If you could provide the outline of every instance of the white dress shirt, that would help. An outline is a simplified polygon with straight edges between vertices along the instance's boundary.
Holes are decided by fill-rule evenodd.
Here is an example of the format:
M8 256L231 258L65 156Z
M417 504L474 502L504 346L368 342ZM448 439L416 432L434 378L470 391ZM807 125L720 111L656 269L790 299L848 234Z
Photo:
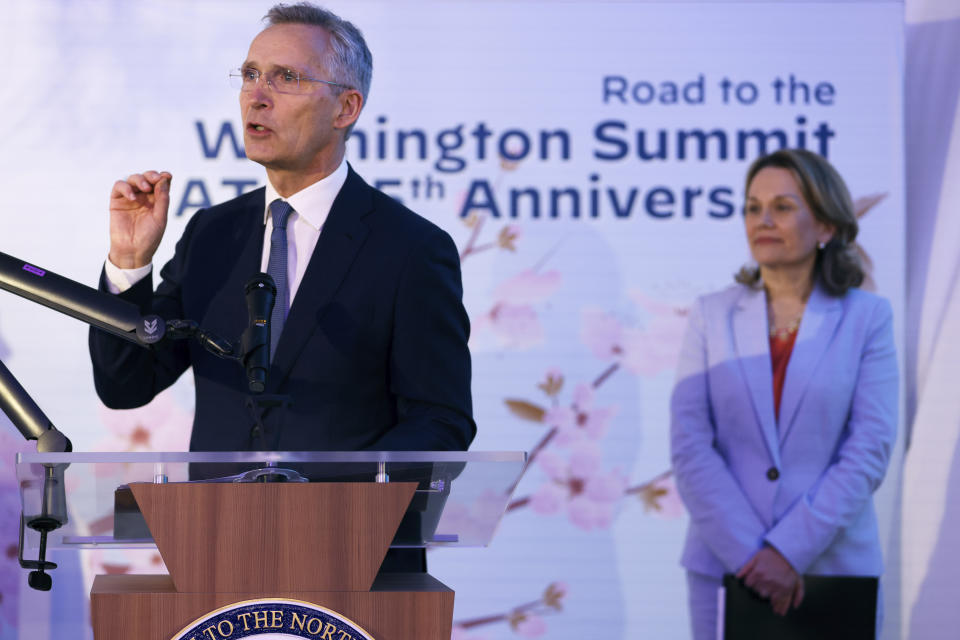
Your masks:
M335 171L328 176L285 199L294 209L287 221L288 265L289 299L291 304L296 294L322 229L335 199L345 182L348 174L347 163L345 158ZM114 265L108 258L105 262L105 271L109 292L116 294L126 290L148 275L152 268L152 263L136 269L122 269ZM264 238L260 269L266 273L270 251L270 238L273 228L272 217L269 212L269 205L276 199L282 199L268 179L266 183L264 214Z

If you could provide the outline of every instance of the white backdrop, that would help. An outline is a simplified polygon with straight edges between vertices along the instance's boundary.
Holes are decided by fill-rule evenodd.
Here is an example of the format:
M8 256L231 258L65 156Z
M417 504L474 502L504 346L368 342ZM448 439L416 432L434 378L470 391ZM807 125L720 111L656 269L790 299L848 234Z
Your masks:
M902 156L902 6L898 3L523 3L329 2L330 7L362 28L375 57L373 89L347 156L359 173L449 231L462 251L465 301L471 320L478 450L523 449L537 454L490 549L431 551L431 573L456 588L456 638L478 640L541 635L552 638L687 638L684 578L677 561L686 520L669 476L667 400L686 307L696 294L724 286L747 257L739 215L745 166L764 149L803 145L827 155L845 176L862 214L861 245L870 259L873 287L892 301L901 328L904 305L904 194ZM8 7L0 29L0 46L7 69L0 89L7 127L0 162L4 218L0 250L93 285L107 250L107 197L113 180L150 167L173 172L171 219L157 261L167 258L189 215L205 202L218 202L264 181L263 170L241 157L239 109L225 74L242 61L267 2L73 2L45 0ZM90 381L85 326L5 294L0 301L0 355L79 450L185 449L193 395L186 380L144 410L110 413L99 406ZM105 562L132 572L151 567L151 558L91 555L69 559L52 597L19 590L26 577L8 560L0 580L0 628L40 637L83 637L86 609L78 593ZM895 463L878 498L885 541L892 541L899 463ZM898 628L899 592L895 570L887 591L888 630ZM9 509L11 454L3 454ZM19 446L7 428L2 451ZM16 535L5 514L0 535Z
M904 463L902 567L902 637L919 640L955 637L960 615L955 603L960 595L960 556L956 543L960 458L960 408L956 386L960 348L956 327L960 325L960 216L960 78L956 71L956 61L960 55L960 5L949 0L911 0L906 3L907 35L906 129L907 138L908 248L908 355L908 396L913 410L910 447Z

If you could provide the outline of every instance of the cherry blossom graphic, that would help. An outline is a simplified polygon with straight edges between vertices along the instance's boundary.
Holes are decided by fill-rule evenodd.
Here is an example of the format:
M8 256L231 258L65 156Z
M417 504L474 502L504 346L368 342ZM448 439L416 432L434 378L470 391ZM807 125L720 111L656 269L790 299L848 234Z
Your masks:
M667 303L651 298L639 291L632 291L631 297L637 305L638 313L644 317L644 322L628 327L616 314L595 308L584 309L581 314L581 341L597 358L613 363L601 376L601 381L621 367L634 374L649 377L672 370L676 363L685 329L688 305Z
M464 224L471 229L471 234L465 246L460 253L461 264L470 256L493 249L515 252L517 242L522 234L521 227L515 224L502 226L497 233L495 239L484 243L478 243L482 231L489 214L485 212L480 214L473 212L463 219Z
M506 498L501 492L487 489L483 491L478 497L470 501L464 500L458 495L452 496L445 506L437 527L438 532L444 534L456 534L461 541L486 541L491 539L504 511Z
M596 394L592 386L581 383L574 390L573 401L570 406L554 407L546 411L543 421L552 428L556 428L557 432L555 440L555 444L559 446L571 446L584 439L596 441L601 439L606 434L610 422L616 414L616 407L601 407L596 405L595 398Z
M35 451L35 443L25 441L13 425L6 417L0 414L0 491L0 620L16 628L18 621L19 591L21 586L26 580L26 572L21 569L18 562L18 542L21 507L15 463L15 455L19 452Z
M27 573L20 568L18 561L18 542L21 507L15 463L15 457L18 452L36 451L36 443L26 441L4 414L0 413L0 629L4 623L15 629L18 623L19 595L21 584L25 583ZM10 356L10 347L0 333L0 362Z
M489 640L487 636L476 634L462 627L454 625L452 629L451 640Z
M862 267L864 271L864 280L860 287L871 292L876 290L876 284L872 274L874 268L873 261L862 246L858 243L854 243L855 250L860 259ZM887 192L862 197L855 199L853 203L855 216L860 220L867 215L867 213L888 196Z
M580 384L575 387L571 404L561 406L559 397L565 385L565 377L559 369L551 368L537 388L547 395L550 405L546 407L524 399L507 399L505 403L512 414L520 419L547 427L547 431L530 452L521 479L536 465L547 479L530 495L515 499L507 506L507 513L529 507L536 513L544 516L565 513L572 524L583 530L604 529L611 525L624 496L637 495L644 505L645 512L667 519L682 516L683 510L670 470L647 482L629 488L625 476L619 469L607 470L603 468L600 444L609 422L615 415L617 407L596 407L596 391L620 365L615 362L589 385ZM519 479L508 491L513 492L520 483ZM553 445L563 450L568 453L557 453Z
M552 582L539 599L519 605L506 612L467 620L454 622L451 640L487 640L484 636L473 633L476 628L502 623L507 623L512 631L520 637L533 638L545 636L549 630L546 618L563 611L563 600L569 591L567 585L562 582Z
M27 573L21 569L18 563L18 530L20 519L20 503L15 481L11 483L8 475L4 472L2 484L0 484L0 620L16 629L18 621L18 603L20 586L26 579ZM4 448L5 455L11 450Z
M675 367L682 343L690 302L694 296L683 295L683 302L669 302L653 298L639 290L632 290L630 296L645 319L642 326L628 328L624 330L624 367L633 374L651 377L666 371L671 371Z
M668 520L681 518L685 513L685 508L677 490L672 470L668 470L648 482L631 488L626 491L626 495L636 495L642 502L646 513Z
M472 231L465 246L460 252L460 259L461 265L469 257L493 249L498 249L512 252L516 252L516 243L521 235L521 228L516 225L503 225L496 234L496 240L480 243L480 238L485 224L489 216L487 211L478 212L472 211L461 220ZM498 190L506 174L516 170L520 163L516 161L509 160L501 156L500 161L501 170L491 187L494 192ZM463 211L465 201L467 196L466 191L459 195L456 211Z
M596 308L586 308L581 313L581 340L594 356L605 361L621 359L624 353L624 329L622 323L612 314Z
M522 350L542 344L545 338L544 330L536 307L545 302L558 290L562 283L562 278L559 272L555 270L540 272L534 269L527 269L501 283L496 288L493 293L493 304L486 313L471 319L472 328L471 343L477 343L491 334L500 348Z
M561 274L556 270L542 271L544 259L532 268L524 270L500 283L492 293L492 302L484 313L471 317L470 347L475 351L486 346L501 349L524 350L543 344L545 336L537 308L558 290L562 282ZM470 256L493 250L515 253L523 235L522 228L516 224L502 225L491 240L481 241L486 224L491 216L488 210L470 212L462 221L470 230L470 234L460 253L461 266ZM498 190L506 173L516 170L520 162L501 157L501 171L492 185L494 191ZM464 192L461 196L457 209L463 211Z
M511 619L510 624L517 634L521 636L530 638L539 637L545 634L547 630L546 620L534 613L520 613Z
M584 530L605 529L612 525L617 507L627 488L627 478L620 470L604 471L602 464L602 455L598 446L589 442L582 442L565 457L548 450L539 456L539 465L548 478L529 498L514 501L507 507L509 511L528 504L534 512L543 515L552 515L564 510L572 524Z
M613 524L617 510L625 496L637 496L643 505L645 512L665 520L681 518L685 511L670 469L647 482L628 488L626 477L618 470L607 472L584 457L564 461L551 451L540 455L541 466L546 466L549 479L531 495L515 499L507 506L507 513L528 507L540 515L552 515L565 512L570 522L582 530L607 529Z
M531 394L517 393L503 398L507 411L522 424L538 429L518 481L502 495L477 496L472 504L448 504L439 530L471 531L497 518L490 516L509 498L506 514L524 510L538 518L550 518L592 535L610 529L622 507L639 508L652 517L667 519L681 517L684 511L670 470L633 484L625 470L605 460L605 450L612 455L608 438L624 411L610 400L607 382L618 374L648 378L672 371L680 350L689 305L694 296L683 286L666 291L629 291L626 308L581 307L579 338L587 353L600 363L594 376L570 375L558 366L547 369ZM517 351L546 346L551 297L559 294L564 278L559 271L542 268L553 250L534 267L520 271L492 288L491 299L483 312L472 316L471 347ZM493 615L455 623L452 637L458 640L487 640L478 630L497 623L506 623L514 634L523 637L549 637L549 616L561 612L561 607L543 609L546 598ZM461 251L461 262L485 252L489 260L505 251L523 250L525 237L520 227L508 225L490 229L495 219L484 209L478 209L462 220L471 232ZM555 583L558 605L567 588ZM515 170L515 163L504 162L503 171Z
M169 573L157 549L115 550L103 550L95 549L82 554L85 568L87 575L150 574L164 574Z
M101 419L108 432L107 437L96 444L95 449L101 451L187 451L193 417L191 412L179 405L170 394L161 393L150 403L142 407L126 410L115 410L101 407Z
M160 394L151 403L139 408L128 410L112 410L101 406L101 419L106 429L106 437L93 446L95 450L102 451L142 452L147 451L187 451L192 421L192 413L179 405L170 394ZM140 574L166 573L166 569L158 552L154 549L138 550L96 550L82 555L86 575L135 573ZM99 463L92 466L92 472L96 478L107 479L117 486L131 482L145 480L145 473L150 474L154 469L125 463ZM110 535L113 530L114 519L112 508L107 512L82 522L78 514L74 515L74 525L84 529L89 536Z
M619 368L619 363L614 363L589 385L581 384L575 388L573 400L569 405L560 405L559 395L564 386L564 376L557 368L548 370L545 380L536 386L550 398L551 407L544 407L524 399L511 398L505 399L505 404L513 415L526 421L548 426L547 431L529 453L527 463L519 479L510 490L512 492L543 451L552 444L565 447L574 446L582 440L599 440L606 432L609 423L617 411L617 406L595 407L595 391Z

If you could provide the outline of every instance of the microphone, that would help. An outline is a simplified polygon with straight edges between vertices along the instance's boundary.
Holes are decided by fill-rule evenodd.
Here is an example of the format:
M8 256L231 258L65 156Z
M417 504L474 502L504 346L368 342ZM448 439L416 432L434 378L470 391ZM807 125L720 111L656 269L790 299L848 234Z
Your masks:
M249 320L248 325L241 338L242 362L246 371L250 392L261 393L265 390L266 376L270 366L270 351L271 337L270 320L276 297L276 287L273 279L268 273L258 273L245 284L245 293Z

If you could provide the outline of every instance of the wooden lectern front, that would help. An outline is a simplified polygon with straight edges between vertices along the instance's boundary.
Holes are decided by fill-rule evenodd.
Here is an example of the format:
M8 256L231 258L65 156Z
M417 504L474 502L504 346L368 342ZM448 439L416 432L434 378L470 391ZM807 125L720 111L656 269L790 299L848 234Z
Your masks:
M170 575L97 575L90 594L94 640L190 640L183 632L195 626L192 637L219 640L271 633L339 640L355 637L337 622L268 602L273 601L305 602L338 615L377 640L448 640L451 634L454 592L428 574L377 573L418 484L412 482L380 483L181 483L158 484L138 483L130 486ZM247 607L206 626L195 622L234 605ZM255 603L266 602L259 610Z
M91 591L91 619L95 640L241 640L250 636L265 640L294 637L321 640L450 640L455 592L426 573L380 572L388 548L481 547L489 544L527 461L524 452L77 452L17 454L17 471L23 507L20 554L26 560L42 557L45 549L158 549L170 575L97 575ZM22 523L41 523L49 513L59 514L58 527L43 534ZM53 570L53 588L62 588Z

